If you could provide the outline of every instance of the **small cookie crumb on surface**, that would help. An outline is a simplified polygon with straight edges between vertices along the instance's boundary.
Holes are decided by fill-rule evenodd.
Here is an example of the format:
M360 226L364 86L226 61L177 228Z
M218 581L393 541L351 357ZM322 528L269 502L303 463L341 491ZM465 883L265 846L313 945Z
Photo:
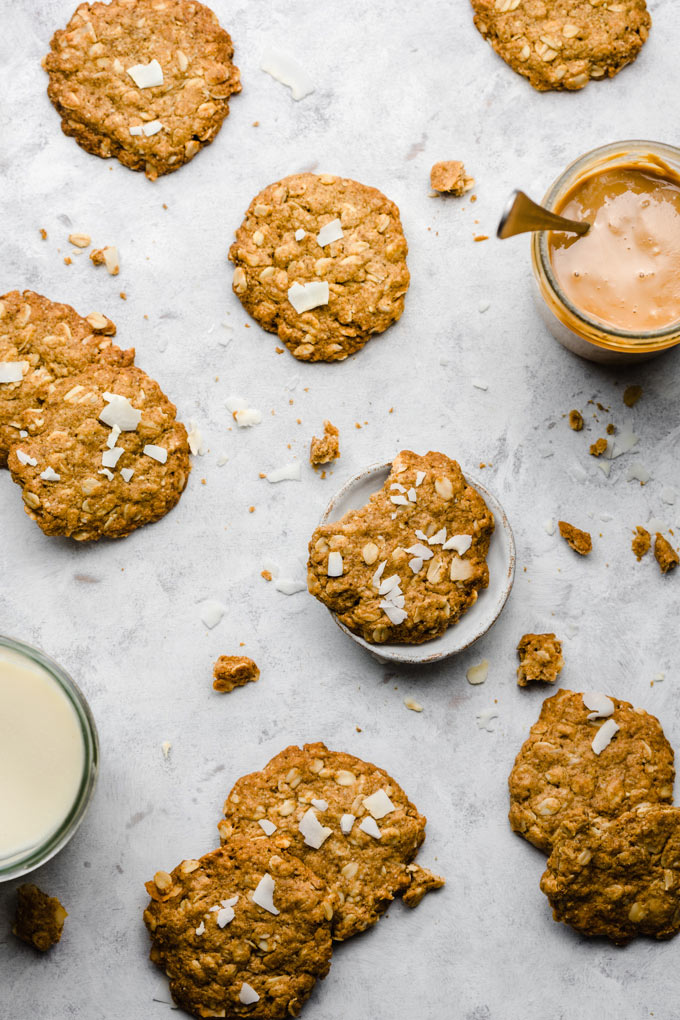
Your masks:
M554 684L564 665L561 641L552 633L539 634L527 633L520 640L517 647L520 663L517 672L517 684L523 688L533 681L537 681Z
M110 275L118 275L120 270L120 264L117 246L106 246L100 249L95 249L90 253L89 258L95 266L105 265Z
M446 884L445 879L422 867L415 862L407 866L406 870L410 877L410 884L402 896L403 903L410 908L415 908L422 900L425 895L432 890L440 889Z
M581 431L584 426L584 420L581 412L576 409L572 409L569 413L568 419L570 428L575 431Z
M217 691L227 693L250 682L255 682L259 679L260 671L253 659L246 656L233 656L221 655L213 667L213 688Z
M440 193L461 196L475 186L475 180L466 173L463 163L459 161L442 161L434 164L431 169L430 176L430 183L433 190Z
M623 402L628 407L633 407L643 395L643 388L639 385L631 385L625 388L623 396Z
M328 463L340 457L339 440L339 429L328 420L324 420L324 434L322 438L313 437L311 441L310 450L310 463L314 466Z
M655 536L654 551L654 555L662 573L666 573L678 566L679 558L678 554L665 537L661 533L657 532Z
M607 451L608 442L606 438L603 437L596 440L596 442L590 445L589 451L592 456L599 457Z
M45 952L61 940L65 920L68 914L57 898L48 896L35 885L21 885L17 890L17 908L12 932L17 937L41 952Z
M636 555L638 562L648 553L651 543L651 535L643 526L636 526L634 536L631 544L632 552Z
M590 533L579 529L565 521L558 521L559 530L561 535L572 549L580 555L584 556L589 554L592 549L592 541Z

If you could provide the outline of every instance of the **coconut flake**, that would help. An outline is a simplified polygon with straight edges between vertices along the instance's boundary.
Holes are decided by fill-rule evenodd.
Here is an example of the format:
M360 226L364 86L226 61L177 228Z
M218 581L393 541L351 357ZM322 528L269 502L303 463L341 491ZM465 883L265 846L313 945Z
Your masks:
M585 692L581 697L586 708L591 709L588 719L591 720L608 717L612 715L615 709L614 702L607 696L599 692Z
M490 708L476 715L476 724L479 729L483 729L489 732L494 732L495 728L491 724L494 719L498 718L498 712L495 708Z
M379 603L379 608L382 608L392 624L397 626L404 622L408 615L405 610L383 601Z
M597 756L607 747L616 733L620 728L613 719L609 718L603 724L596 733L591 745L593 751Z
M305 813L300 820L298 828L304 839L304 843L314 849L319 849L325 841L332 833L332 829L323 825L319 822L313 809L309 808Z
M545 521L543 526L547 534L551 536L555 534L555 524L554 519L550 518Z
M406 488L399 483L392 483L390 486L390 490L395 490L403 494L406 492Z
M199 936L203 935L205 931L205 922L202 920L198 927L195 929L195 933L198 937Z
M24 374L29 370L29 361L14 361L12 362L0 362L0 383L11 383L22 382Z
M134 469L128 468L122 468L120 473L124 481L127 483L130 481L134 474Z
M363 798L363 803L374 819L380 819L387 815L395 810L395 806L390 799L385 790L381 788L371 795Z
M261 879L253 893L252 899L255 904L277 916L280 912L274 905L273 900L273 896L275 889L275 881L267 872Z
M372 585L377 588L379 587L381 578L387 564L386 559L380 563L373 576L372 581Z
M253 1004L259 1001L260 997L258 993L247 982L243 982L239 992L239 999L242 1004Z
M453 550L462 556L464 554L470 549L472 542L472 536L468 535L455 535L450 538L444 543L443 548L445 550Z
M218 455L216 463L219 468L223 466L229 461L227 456L223 451Z
M484 683L488 677L488 673L489 663L487 659L483 659L478 665L470 667L466 673L466 678L471 685L478 685Z
M328 802L323 799L312 799L310 803L315 809L322 811L328 811Z
M299 580L292 578L283 577L275 580L274 582L274 586L276 590L286 595L292 595L299 592L307 590L307 582L304 580Z
M138 88L143 89L162 85L164 81L162 68L157 59L152 59L149 63L145 64L140 63L127 68L127 73L133 80Z
M107 468L100 468L98 473L103 475L110 481L114 481L114 476L112 472Z
M267 836L270 836L276 831L277 827L274 823L267 819L261 819L257 822Z
M217 911L216 922L218 927L222 929L235 918L235 913L232 906L223 906Z
M226 607L221 603L215 600L209 599L202 603L199 609L200 620L210 629L213 629L220 621L226 612Z
M417 543L406 549L406 552L423 559L424 560L428 560L434 556L433 551L427 546Z
M112 428L108 438L107 439L106 444L109 449L113 449L116 445L117 440L121 433L121 429L118 425L114 425Z
M143 132L142 129L142 125L133 125L129 127L129 132L132 137L141 136Z
M40 475L40 478L46 481L59 481L61 476L57 472L56 473L52 467L48 466Z
M434 534L428 540L429 545L443 545L446 539L446 528L442 528Z
M291 462L279 468L266 473L267 480L271 483L276 483L288 480L301 480L301 467L299 463Z
M417 502L417 494L415 488L411 486L407 493L408 500L413 503Z
M114 447L104 451L102 454L102 466L110 468L115 468L118 461L125 451L123 447Z
M316 238L318 245L323 247L328 245L343 238L344 234L340 219L336 218L322 226Z
M450 568L450 579L453 581L460 581L469 579L473 575L474 571L472 563L468 560L462 560L460 557L453 555Z
M426 472L422 471L417 471L416 476L415 486L418 487L421 485L423 481L426 476Z
M415 574L419 573L422 568L424 563L423 558L415 557L408 561L408 564L414 575Z
M167 449L153 444L146 444L143 449L143 453L153 459L162 464L166 464L168 454Z
M423 710L423 706L418 702L414 699L410 697L406 697L404 700L404 705L408 709L417 713L421 713Z
M99 415L99 420L110 427L116 427L122 431L132 431L137 430L142 414L141 410L134 408L127 397L115 393L104 392L103 395L106 405Z
M472 382L473 387L484 391L488 390L488 383L483 380L479 379L473 379Z
M400 587L400 578L398 574L391 575L380 583L378 591L380 595L385 595Z
M306 232L303 228L298 228L295 232L294 236L296 241L300 241L306 236Z
M375 839L381 839L382 834L375 820L371 817L367 815L358 826L361 830Z
M118 275L120 268L120 263L118 250L116 246L107 246L102 249L105 267L110 275Z
M631 463L626 476L626 481L638 480L643 486L651 479L652 475L646 467L641 461L637 460Z
M341 816L340 823L341 832L345 835L348 835L351 831L355 820L355 816L350 813L346 813Z
M416 529L415 532L416 537L421 541L427 543L428 539L427 535L420 529Z
M296 282L291 285L287 292L289 302L299 315L314 308L328 304L330 294L328 281L313 281L303 284Z
M314 91L315 87L309 75L295 59L288 53L273 47L267 47L263 53L260 64L260 68L278 81L291 89L293 99L298 102Z
M202 434L196 422L192 420L190 422L190 427L187 435L190 451L193 455L202 455L206 452L206 448L204 442Z
M235 411L233 415L236 422L239 427L251 427L262 422L262 414L258 409L249 409Z
M143 134L147 137L153 136L162 130L164 126L159 120L153 120L142 125Z
M31 457L22 450L17 450L16 455L21 464L26 465L33 466L33 467L37 466L37 461L35 458Z
M327 576L332 577L338 577L342 575L344 567L342 556L338 551L331 551L328 557Z
M624 454L630 452L637 443L639 438L628 425L622 425L619 429L613 442L610 457L612 460Z

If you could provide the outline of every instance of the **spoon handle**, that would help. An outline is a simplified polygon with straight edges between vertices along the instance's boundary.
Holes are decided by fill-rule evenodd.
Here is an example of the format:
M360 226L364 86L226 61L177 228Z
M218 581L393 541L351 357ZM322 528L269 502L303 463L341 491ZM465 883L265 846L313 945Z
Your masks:
M553 213L534 202L522 191L516 190L512 194L501 218L497 231L497 236L502 239L524 232L540 230L556 230L584 235L590 228L589 222L571 220Z

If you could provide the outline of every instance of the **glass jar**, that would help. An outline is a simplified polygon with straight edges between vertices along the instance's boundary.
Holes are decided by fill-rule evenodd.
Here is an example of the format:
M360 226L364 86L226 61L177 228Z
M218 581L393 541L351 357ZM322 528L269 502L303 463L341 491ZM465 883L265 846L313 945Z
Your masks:
M8 661L17 661L23 665L37 667L41 673L51 679L66 698L74 714L77 728L82 739L82 770L78 787L70 807L61 821L35 843L8 856L0 857L0 882L17 878L37 868L47 862L65 846L80 826L94 791L98 771L99 747L96 726L88 705L80 689L62 668L44 653L20 641L0 635L0 652L8 653Z
M651 358L680 343L680 321L658 330L647 332L632 332L617 328L590 317L571 302L560 288L550 260L548 242L549 232L541 231L532 234L532 265L534 274L536 303L540 314L555 339L572 352L586 359L603 363L631 364ZM547 191L542 203L549 210L558 211L565 197L577 183L593 174L621 166L633 166L658 173L666 168L680 175L680 149L658 142L639 140L612 143L592 150L571 163Z

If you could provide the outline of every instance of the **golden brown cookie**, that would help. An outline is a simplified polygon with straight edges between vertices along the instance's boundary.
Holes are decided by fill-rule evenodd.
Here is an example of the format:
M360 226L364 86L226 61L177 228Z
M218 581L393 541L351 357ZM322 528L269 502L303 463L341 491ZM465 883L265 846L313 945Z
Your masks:
M22 487L25 512L49 535L61 535L80 540L124 537L137 528L160 519L176 505L186 485L190 468L188 439L184 426L175 419L176 410L154 380L134 366L121 367L102 364L94 365L80 375L57 381L48 386L43 406L24 415L28 436L17 440L10 449L8 464L14 481Z
M584 556L589 555L592 550L592 539L590 533L577 528L573 525L565 521L559 520L558 525L560 534L571 548L580 555Z
M22 885L17 890L17 905L15 919L12 931L14 935L41 952L45 952L60 941L67 913L57 898L48 896L35 885Z
M289 747L272 759L262 770L239 779L224 804L225 819L218 825L222 840L230 841L232 833L241 831L254 842L263 841L301 859L331 888L338 900L333 919L333 939L343 940L375 924L394 897L423 882L408 869L425 837L425 820L393 779L380 768L346 753L329 751L323 743Z
M185 860L169 874L160 870L146 886L151 900L143 916L152 940L151 959L167 973L173 998L182 1009L197 1017L254 1018L277 1020L298 1015L317 981L329 972L332 948L330 924L334 899L322 881L294 856L280 856L268 840L252 840L235 834L227 844L197 860Z
M6 466L9 448L24 427L23 416L27 409L39 407L44 400L48 387L54 380L74 375L99 362L121 366L133 364L135 350L122 351L110 340L117 330L114 323L104 315L94 312L84 318L68 305L53 302L39 294L27 290L10 292L0 297L0 467Z
M523 687L534 681L549 683L554 683L563 667L562 644L554 633L539 634L527 633L521 638L517 648L520 664L517 670L517 684Z
M264 329L277 334L297 359L308 361L338 361L361 349L374 334L383 332L401 316L410 278L406 263L407 247L397 206L376 189L345 178L307 173L294 175L268 186L253 199L228 255L234 264L233 289L246 309Z
M641 804L672 801L674 779L673 750L656 718L624 701L599 694L582 694L563 689L544 701L539 718L517 756L509 778L511 827L540 849L550 852L556 832L563 820L576 811L583 811L595 818L612 818Z
M43 65L49 76L48 95L62 119L62 130L90 153L105 158L114 157L132 170L143 170L150 180L178 169L214 139L229 111L229 96L241 89L238 69L232 62L232 41L211 10L195 0L113 0L109 3L80 4L65 29L55 32Z
M662 805L639 807L607 822L580 814L561 827L541 881L541 888L548 898L556 921L567 923L585 936L605 936L620 944L640 935L661 939L670 937L680 931L680 808Z
M347 512L339 521L317 527L309 543L308 590L339 616L339 620L370 643L421 643L444 633L476 602L479 590L488 587L489 575L486 559L495 521L481 496L467 483L458 464L441 453L430 452L423 456L404 450L395 459L383 488L371 496L365 507Z
M217 691L227 693L238 687L243 686L249 682L255 682L259 679L260 671L253 659L246 656L233 656L221 655L215 663L213 670L213 688Z
M310 463L314 466L326 464L340 457L339 440L339 429L328 420L324 420L324 436L320 438L313 436L310 446Z
M615 3L605 3L601 0L471 0L476 28L491 44L500 57L515 71L528 79L533 87L539 91L560 89L575 90L583 88L589 81L612 77L637 56L648 36L651 20L644 0L619 0Z

